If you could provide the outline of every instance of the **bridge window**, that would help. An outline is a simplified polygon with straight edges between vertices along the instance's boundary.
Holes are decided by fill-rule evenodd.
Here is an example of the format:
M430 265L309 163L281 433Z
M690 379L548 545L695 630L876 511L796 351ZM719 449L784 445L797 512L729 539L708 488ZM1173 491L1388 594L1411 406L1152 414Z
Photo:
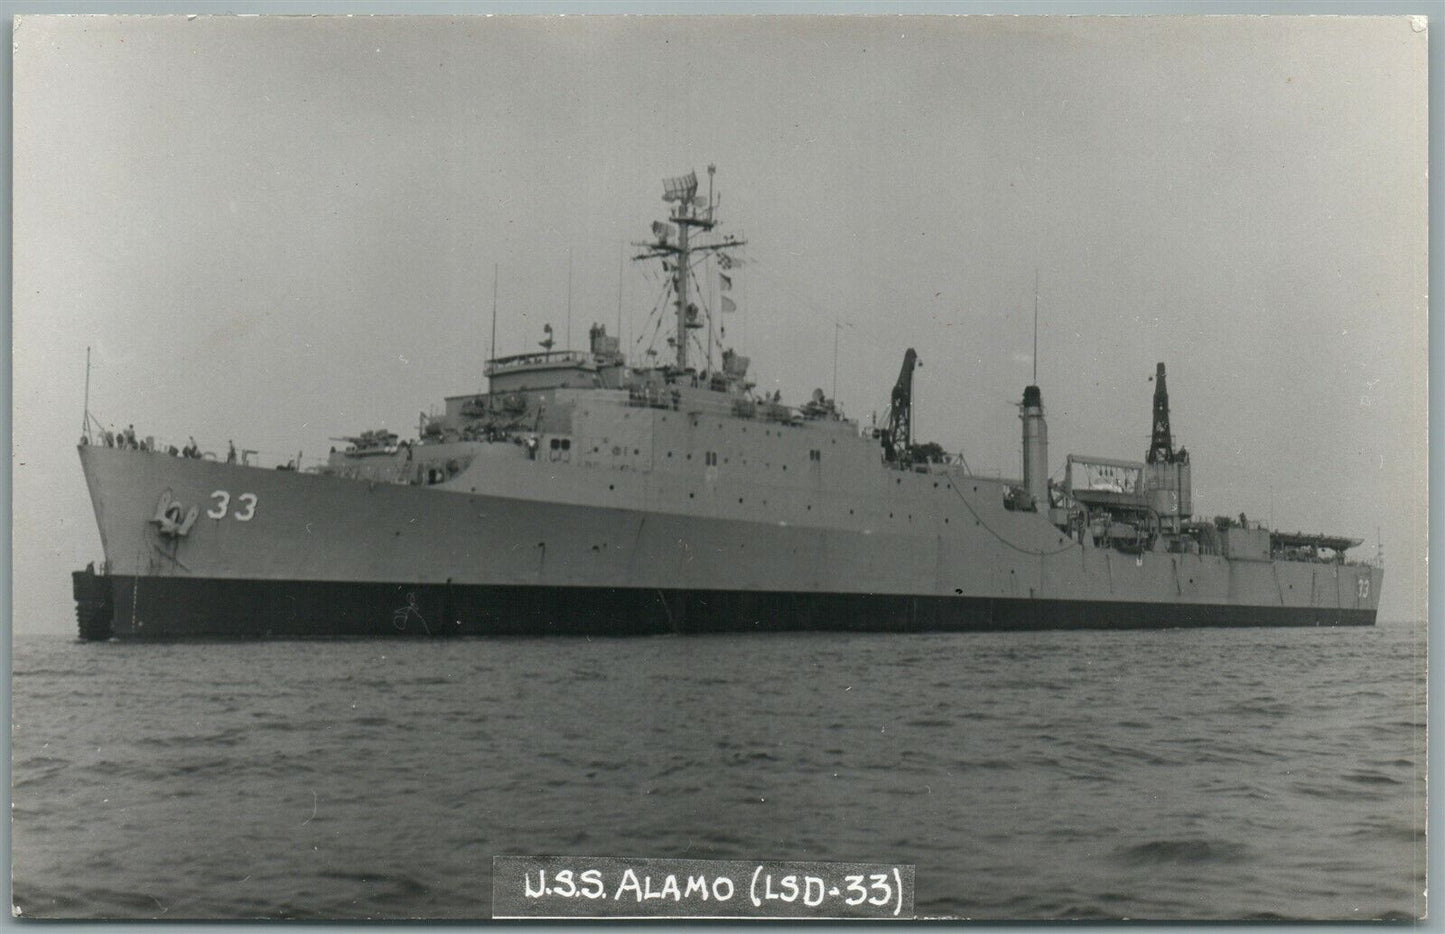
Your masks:
M717 466L717 453L709 451L705 455L705 466Z
M820 449L810 449L809 453L810 461L817 462L821 462L821 453Z

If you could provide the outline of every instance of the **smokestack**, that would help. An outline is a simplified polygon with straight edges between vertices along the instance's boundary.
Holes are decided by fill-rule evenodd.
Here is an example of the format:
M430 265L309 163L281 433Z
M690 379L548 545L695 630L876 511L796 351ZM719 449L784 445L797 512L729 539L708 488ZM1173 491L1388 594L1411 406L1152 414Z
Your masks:
M1019 414L1022 424L1023 466L1023 485L1036 509L1047 509L1050 505L1048 495L1048 477L1047 426L1044 418L1040 388L1036 385L1030 385L1025 388Z
M1172 463L1174 459L1170 426L1169 404L1164 363L1158 362L1155 379L1156 385L1153 400L1153 425L1151 446L1146 457L1146 463Z

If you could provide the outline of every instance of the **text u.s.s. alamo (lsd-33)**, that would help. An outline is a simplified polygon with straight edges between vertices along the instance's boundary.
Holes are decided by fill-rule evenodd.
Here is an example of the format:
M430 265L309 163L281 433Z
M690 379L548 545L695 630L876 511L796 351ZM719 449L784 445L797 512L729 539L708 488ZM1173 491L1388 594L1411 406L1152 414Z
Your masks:
M494 916L576 916L823 917L900 917L912 906L913 867L872 864L763 862L684 860L626 860L613 858L499 857L494 868Z

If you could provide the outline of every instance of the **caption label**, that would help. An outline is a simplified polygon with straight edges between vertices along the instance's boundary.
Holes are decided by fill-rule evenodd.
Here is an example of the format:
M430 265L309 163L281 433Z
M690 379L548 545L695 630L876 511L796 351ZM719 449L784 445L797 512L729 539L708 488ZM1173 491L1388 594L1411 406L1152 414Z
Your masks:
M493 917L499 919L548 918L913 918L914 866L908 865L827 862L636 859L608 857L496 856L493 865Z

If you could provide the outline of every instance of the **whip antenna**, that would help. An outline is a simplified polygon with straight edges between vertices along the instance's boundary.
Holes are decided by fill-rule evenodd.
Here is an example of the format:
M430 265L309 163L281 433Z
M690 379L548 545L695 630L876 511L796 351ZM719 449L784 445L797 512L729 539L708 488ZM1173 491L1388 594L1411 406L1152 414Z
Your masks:
M493 301L489 355L489 361L496 358L496 330L498 303L497 299L498 291L498 264L494 264Z
M90 437L90 419L88 407L90 384L91 354L91 347L87 344L86 353L86 361L82 439L88 442Z
M1033 375L1032 384L1037 386L1037 348L1038 326L1038 270L1036 266L1035 272L1034 295L1033 347Z

